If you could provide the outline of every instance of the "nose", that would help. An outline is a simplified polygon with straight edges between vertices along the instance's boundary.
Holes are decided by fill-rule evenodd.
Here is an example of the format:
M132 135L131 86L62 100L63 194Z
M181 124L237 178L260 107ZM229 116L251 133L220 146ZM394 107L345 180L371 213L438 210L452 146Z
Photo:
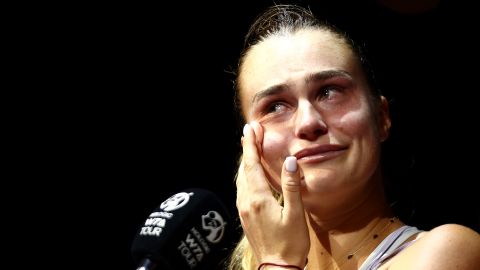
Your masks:
M317 139L318 137L327 133L327 126L323 120L321 115L316 109L310 102L303 102L305 103L300 103L297 112L296 122L295 129L295 135L299 138L312 141Z

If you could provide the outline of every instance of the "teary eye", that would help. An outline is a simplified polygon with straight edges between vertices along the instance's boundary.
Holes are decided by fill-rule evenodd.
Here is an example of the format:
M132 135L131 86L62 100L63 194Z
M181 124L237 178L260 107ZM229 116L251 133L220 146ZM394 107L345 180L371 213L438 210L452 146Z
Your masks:
M328 99L333 99L337 93L341 92L342 90L340 87L332 85L328 85L326 86L321 88L318 95L320 99L324 100L325 99L330 100Z
M268 113L275 113L280 112L286 109L286 105L280 102L274 102L267 106L265 112Z

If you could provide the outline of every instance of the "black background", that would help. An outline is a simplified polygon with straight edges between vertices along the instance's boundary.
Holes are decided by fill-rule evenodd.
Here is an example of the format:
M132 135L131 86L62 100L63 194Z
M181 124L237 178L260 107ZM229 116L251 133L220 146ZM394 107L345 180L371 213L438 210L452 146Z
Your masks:
M72 253L75 262L91 265L93 260L114 269L135 269L130 254L130 245L136 231L151 211L170 195L188 187L203 187L215 192L235 216L235 186L233 181L241 131L236 122L233 110L233 74L249 22L272 1L168 2L153 5L114 3L107 5L70 7L52 24L57 42L52 43L47 52L55 56L55 61L43 54L42 60L53 62L59 75L46 74L43 83L54 77L52 85L61 89L60 94L43 93L45 114L31 115L29 119L39 127L34 129L42 140L28 142L38 153L48 153L54 156L50 161L42 154L31 157L42 162L39 173L63 180L60 185L48 181L31 187L56 188L54 207L72 206L71 212L64 210L54 230L68 229L75 223L82 226L68 233L76 238L56 248L64 252L73 243L77 248L86 242L88 247ZM470 8L456 1L441 1L433 8L423 12L407 5L404 11L372 1L296 1L309 6L317 14L350 33L356 39L365 44L381 89L391 102L393 124L391 136L385 145L386 166L391 169L397 192L415 211L409 223L427 229L445 223L461 223L479 231L478 193L474 187L478 179L478 122L477 117L478 71L477 16L470 16Z

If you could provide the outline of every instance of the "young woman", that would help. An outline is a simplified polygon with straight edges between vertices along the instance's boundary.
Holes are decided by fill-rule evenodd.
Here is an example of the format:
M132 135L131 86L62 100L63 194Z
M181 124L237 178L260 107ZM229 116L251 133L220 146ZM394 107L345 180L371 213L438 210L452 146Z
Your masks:
M246 38L245 48L239 63L237 83L238 99L242 115L246 122L242 139L243 153L237 176L237 206L245 236L232 254L230 269L441 269L477 269L480 264L480 237L478 233L464 226L451 224L440 226L428 232L406 225L394 215L385 197L380 163L381 143L388 138L391 123L386 99L372 86L370 74L364 58L353 42L344 34L332 26L319 22L311 12L298 6L277 5L270 8L253 23Z

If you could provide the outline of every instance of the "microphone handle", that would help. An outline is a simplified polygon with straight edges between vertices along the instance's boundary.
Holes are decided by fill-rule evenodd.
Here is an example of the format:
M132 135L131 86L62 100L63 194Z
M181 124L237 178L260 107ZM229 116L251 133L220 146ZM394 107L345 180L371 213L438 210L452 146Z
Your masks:
M137 270L154 270L156 268L157 264L148 258L144 258L140 263L136 269Z

